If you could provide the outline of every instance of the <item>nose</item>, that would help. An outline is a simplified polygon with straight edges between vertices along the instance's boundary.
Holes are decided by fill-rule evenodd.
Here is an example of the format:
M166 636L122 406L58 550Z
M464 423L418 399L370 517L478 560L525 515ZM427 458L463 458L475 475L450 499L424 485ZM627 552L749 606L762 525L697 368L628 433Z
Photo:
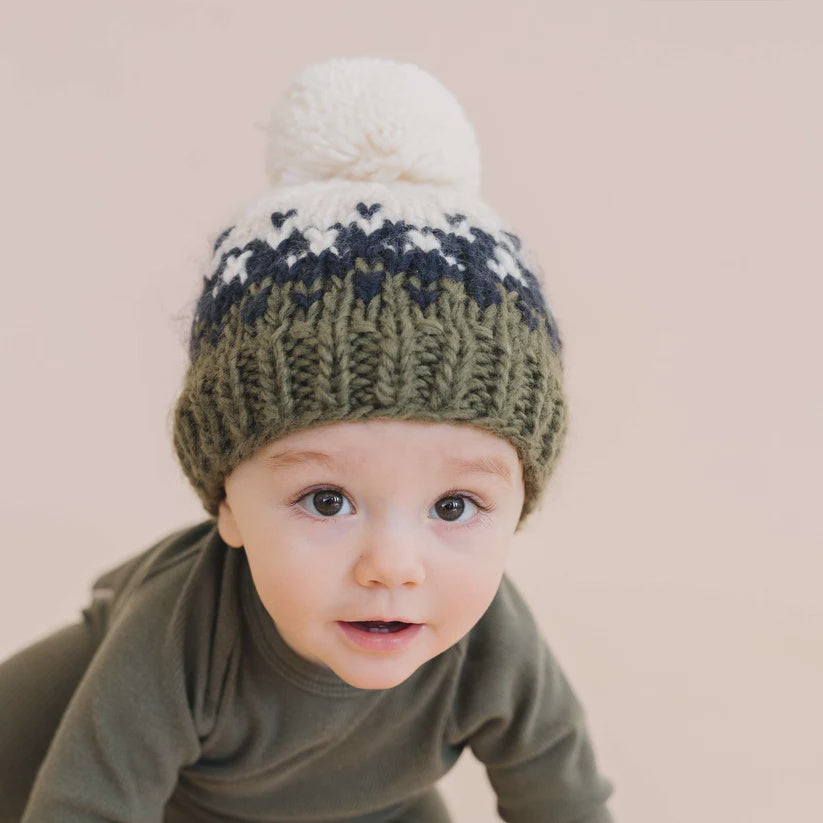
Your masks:
M376 530L374 534L364 536L361 545L361 551L354 565L354 577L359 585L371 588L378 587L395 588L405 586L417 586L425 581L425 570L423 562L410 537L386 530Z

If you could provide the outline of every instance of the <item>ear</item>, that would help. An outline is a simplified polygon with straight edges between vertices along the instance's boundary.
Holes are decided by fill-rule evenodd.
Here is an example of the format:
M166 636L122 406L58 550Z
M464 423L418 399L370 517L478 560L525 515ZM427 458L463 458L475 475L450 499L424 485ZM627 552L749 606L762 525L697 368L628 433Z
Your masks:
M228 545L235 548L241 548L244 544L234 515L225 497L220 503L218 512L217 525L219 533L224 542Z

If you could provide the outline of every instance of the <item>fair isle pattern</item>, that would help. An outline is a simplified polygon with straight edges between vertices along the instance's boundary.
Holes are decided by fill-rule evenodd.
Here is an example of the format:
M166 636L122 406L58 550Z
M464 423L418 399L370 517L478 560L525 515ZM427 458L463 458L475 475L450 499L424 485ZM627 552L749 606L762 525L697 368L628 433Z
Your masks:
M442 289L437 283L444 277L458 282L481 309L501 301L498 283L518 295L517 305L525 324L533 331L542 322L556 356L563 354L556 321L533 272L523 262L521 240L513 233L498 229L487 230L473 223L463 212L441 212L426 217L426 225L416 225L400 215L391 215L383 203L359 201L343 223L339 220L328 226L318 225L316 211L304 217L297 208L271 211L265 225L258 219L256 232L246 229L242 236L235 225L222 232L215 242L210 274L206 276L192 324L190 358L195 360L205 340L213 348L219 339L232 307L242 303L241 320L253 326L266 311L272 288L291 282L303 282L307 291L291 290L291 299L304 310L322 297L334 277L340 282L360 258L368 264L378 261L383 265L355 272L355 295L367 304L382 291L386 277L402 272L408 275L403 286L422 310L438 299ZM253 299L245 300L253 283L260 287Z

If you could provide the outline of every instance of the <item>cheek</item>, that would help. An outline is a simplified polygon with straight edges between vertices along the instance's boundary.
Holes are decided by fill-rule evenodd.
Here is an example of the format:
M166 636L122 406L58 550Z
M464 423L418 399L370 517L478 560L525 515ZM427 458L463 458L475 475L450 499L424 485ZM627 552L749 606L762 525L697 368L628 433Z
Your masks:
M480 618L495 596L504 570L505 556L497 552L488 551L488 553L478 552L469 558L459 557L459 561L441 565L437 571L439 599L451 619L468 629Z
M280 545L264 552L248 551L251 572L259 595L273 619L288 617L299 617L334 604L335 593L340 590L343 571L333 563L332 559L310 549L290 550L288 546Z

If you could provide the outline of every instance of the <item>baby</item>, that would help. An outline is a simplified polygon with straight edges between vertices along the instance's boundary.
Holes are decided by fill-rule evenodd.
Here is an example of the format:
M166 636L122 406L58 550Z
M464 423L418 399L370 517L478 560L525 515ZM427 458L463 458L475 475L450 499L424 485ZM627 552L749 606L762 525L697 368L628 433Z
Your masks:
M210 519L171 535L98 578L83 620L24 650L0 667L0 821L32 823L301 821L437 823L452 820L435 786L467 745L486 767L502 820L520 823L608 823L612 784L599 773L581 706L504 569L513 537L537 503L560 453L566 426L561 337L523 244L479 198L479 156L474 133L457 101L435 78L412 64L363 57L325 61L303 70L274 108L268 132L267 170L273 187L219 234L191 325L190 366L174 411L174 448Z

